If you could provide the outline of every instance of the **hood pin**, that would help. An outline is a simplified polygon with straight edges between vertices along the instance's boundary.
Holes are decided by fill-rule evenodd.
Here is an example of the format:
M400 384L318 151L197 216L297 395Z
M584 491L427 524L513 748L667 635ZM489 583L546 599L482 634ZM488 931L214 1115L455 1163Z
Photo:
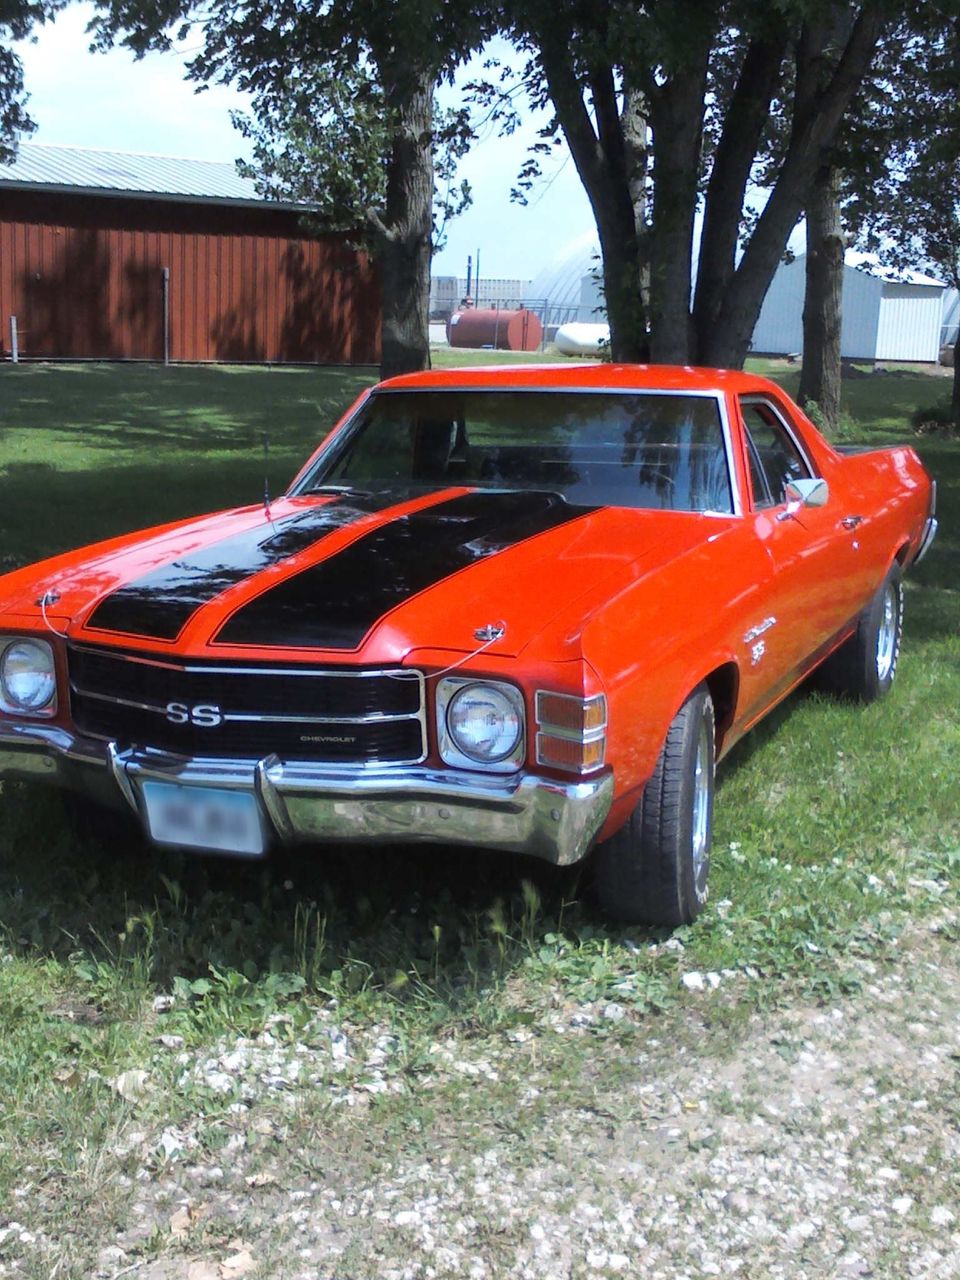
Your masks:
M489 644L501 639L505 635L506 629L506 625L501 622L487 624L479 628L474 631L474 636L476 640Z

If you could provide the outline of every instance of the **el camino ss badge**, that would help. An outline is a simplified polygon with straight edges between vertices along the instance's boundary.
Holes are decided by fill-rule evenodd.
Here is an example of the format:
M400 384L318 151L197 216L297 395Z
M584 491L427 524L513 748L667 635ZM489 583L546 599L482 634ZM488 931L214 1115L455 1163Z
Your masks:
M777 623L777 619L773 616L769 616L746 632L743 637L744 643L750 645L751 665L756 666L760 663L766 651L766 644L760 637Z
M218 705L211 704L198 704L191 707L181 703L169 702L165 709L166 718L171 724L184 725L190 724L197 727L216 727L223 723L224 718Z

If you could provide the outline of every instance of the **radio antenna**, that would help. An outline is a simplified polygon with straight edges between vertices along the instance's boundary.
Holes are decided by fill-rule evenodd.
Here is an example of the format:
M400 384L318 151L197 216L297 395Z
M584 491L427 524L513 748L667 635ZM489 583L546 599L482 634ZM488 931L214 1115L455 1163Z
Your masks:
M265 512L267 520L272 523L272 519L270 503L269 480L269 433L265 431L263 435L264 465L264 479L263 502Z

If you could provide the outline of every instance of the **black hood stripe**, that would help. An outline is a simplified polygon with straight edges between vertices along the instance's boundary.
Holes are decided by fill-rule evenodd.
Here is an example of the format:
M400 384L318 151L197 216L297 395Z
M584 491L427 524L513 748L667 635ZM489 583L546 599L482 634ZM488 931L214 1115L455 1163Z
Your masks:
M330 533L411 498L411 492L392 491L373 494L356 493L233 535L157 568L106 596L97 606L86 624L87 628L161 640L176 640L196 611L233 586L305 550Z
M400 517L361 536L341 552L290 577L241 606L215 637L218 644L356 650L372 627L394 607L465 568L521 542L599 509L570 504L557 494L533 491L474 492Z

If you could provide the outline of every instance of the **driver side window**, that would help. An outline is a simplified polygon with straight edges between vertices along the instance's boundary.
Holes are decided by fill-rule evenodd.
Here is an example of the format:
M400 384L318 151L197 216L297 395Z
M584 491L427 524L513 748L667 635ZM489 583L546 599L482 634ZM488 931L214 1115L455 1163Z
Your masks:
M812 471L772 407L763 402L747 401L741 403L741 411L745 427L747 448L755 509L760 509L779 505L785 501L785 485L792 480L812 477Z

